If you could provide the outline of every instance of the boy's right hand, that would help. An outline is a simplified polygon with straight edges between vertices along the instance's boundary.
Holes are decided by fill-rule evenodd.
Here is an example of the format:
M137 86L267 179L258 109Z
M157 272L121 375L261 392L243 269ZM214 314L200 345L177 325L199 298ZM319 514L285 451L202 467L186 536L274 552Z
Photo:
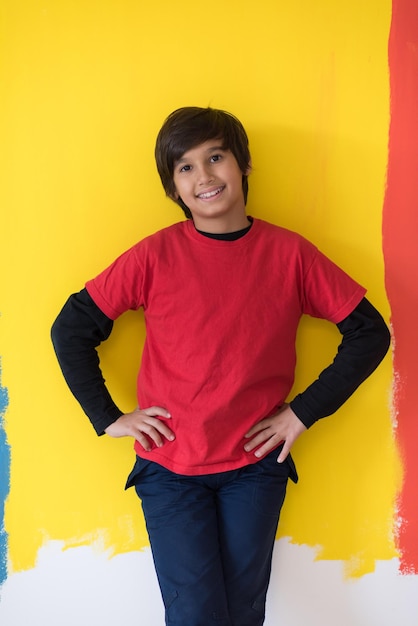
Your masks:
M117 438L127 436L134 437L147 452L152 449L151 441L158 447L164 446L165 440L172 441L176 438L174 434L161 418L170 419L171 417L170 413L164 408L154 406L146 409L136 409L132 412L123 415L105 429L106 434L112 437Z

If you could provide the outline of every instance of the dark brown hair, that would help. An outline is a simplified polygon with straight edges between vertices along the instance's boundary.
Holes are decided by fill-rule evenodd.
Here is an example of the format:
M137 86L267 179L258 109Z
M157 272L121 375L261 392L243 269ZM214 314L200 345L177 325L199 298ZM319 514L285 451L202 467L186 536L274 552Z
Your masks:
M169 115L159 132L156 142L155 155L158 170L166 195L179 204L183 210L187 218L192 218L191 212L180 198L176 198L173 177L175 164L183 155L187 151L211 139L221 139L225 150L230 150L236 159L243 174L242 179L242 185L245 203L248 195L248 178L246 174L250 166L251 159L247 134L241 122L233 115L225 111L211 108L185 107L176 110Z

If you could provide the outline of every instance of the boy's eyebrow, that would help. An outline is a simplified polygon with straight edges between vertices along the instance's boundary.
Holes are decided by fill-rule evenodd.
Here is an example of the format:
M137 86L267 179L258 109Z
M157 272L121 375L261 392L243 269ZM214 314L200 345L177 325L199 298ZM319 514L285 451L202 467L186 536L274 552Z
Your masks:
M212 146L205 151L210 154L211 153L218 151L226 151L226 148L222 145ZM175 159L174 165L176 165L187 162L189 158L186 158L183 154L183 156L176 160Z
M207 149L207 152L217 151L220 150L224 151L227 149L222 145L215 145L217 146L213 146Z

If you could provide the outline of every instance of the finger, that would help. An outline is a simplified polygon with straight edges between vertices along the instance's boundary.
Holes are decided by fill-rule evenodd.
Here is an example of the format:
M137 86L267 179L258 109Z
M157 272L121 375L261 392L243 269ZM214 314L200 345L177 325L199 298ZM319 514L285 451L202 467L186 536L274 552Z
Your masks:
M264 457L267 454L279 445L278 442L273 440L273 438L271 438L267 441L254 452L254 455L258 458Z
M161 447L164 443L163 437L164 438L170 441L174 441L175 437L174 433L158 418L151 417L147 417L140 422L137 427L138 431L144 434L150 439L152 440L157 447Z
M244 447L246 451L251 451L256 449L254 455L258 458L263 456L281 444L283 440L279 435L275 435L267 437L259 438L255 438L248 444Z
M282 449L277 459L277 462L280 463L284 462L286 459L290 451L290 445L285 441Z
M134 434L135 439L137 440L146 451L151 451L152 447L155 446L159 448L163 446L164 442L162 438L159 434L157 430L150 427L148 430L147 425L142 425L141 429L137 429Z
M262 444L269 439L271 435L269 435L264 429L262 432L252 438L251 440L246 443L244 447L245 451L249 452L253 450Z
M150 408L139 410L141 411L147 415L152 416L156 416L163 417L168 419L172 417L169 411L162 407L154 406L152 407L148 407Z
M148 417L144 422L144 424L147 424L153 428L157 432L167 439L171 441L175 439L175 435L173 431L158 417ZM151 430L149 434L151 434Z
M134 436L135 440L140 444L145 451L149 452L152 448L148 439L141 431L137 431Z
M263 420L257 423L245 434L245 438L250 438L257 434L258 433L266 429L270 424L266 419Z

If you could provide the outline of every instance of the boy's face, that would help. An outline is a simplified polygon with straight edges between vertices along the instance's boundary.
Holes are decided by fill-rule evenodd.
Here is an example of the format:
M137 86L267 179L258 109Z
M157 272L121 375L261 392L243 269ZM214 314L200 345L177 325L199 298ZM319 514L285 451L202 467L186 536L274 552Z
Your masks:
M176 200L180 197L186 206L190 209L196 228L203 231L214 232L224 229L231 229L238 230L246 226L247 222L242 184L242 175L250 173L241 171L232 152L222 148L222 139L213 139L205 142L185 152L181 158L175 163L173 178L176 191Z

